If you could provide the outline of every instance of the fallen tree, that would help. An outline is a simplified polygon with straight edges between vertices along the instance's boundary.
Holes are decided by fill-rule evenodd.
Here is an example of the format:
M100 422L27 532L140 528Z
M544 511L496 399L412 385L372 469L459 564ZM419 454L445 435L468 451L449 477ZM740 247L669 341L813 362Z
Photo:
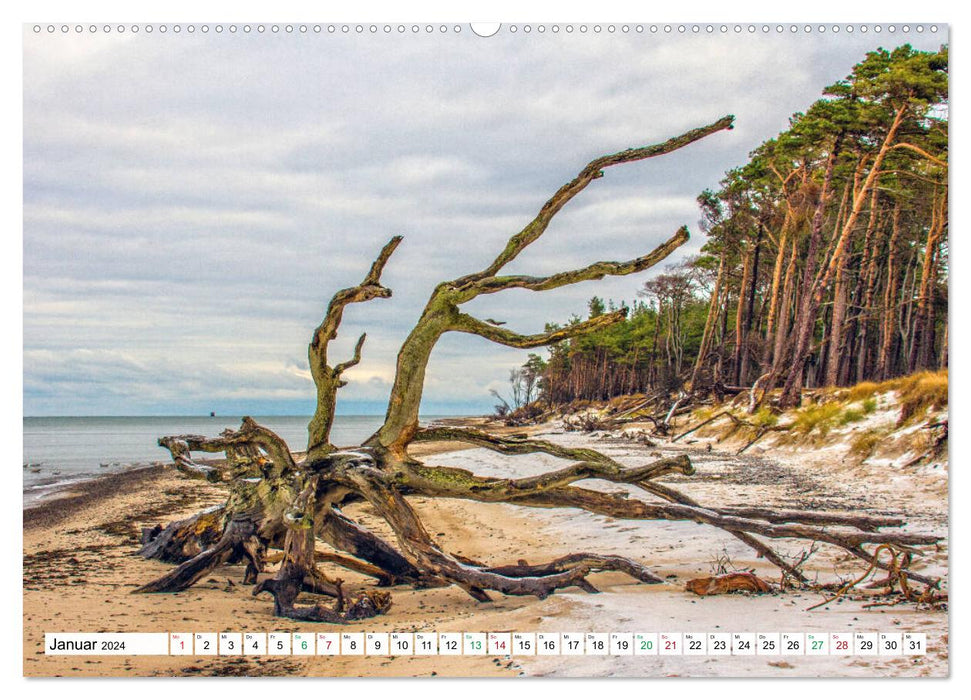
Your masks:
M408 496L457 498L540 508L576 508L594 513L635 520L689 520L724 529L779 567L792 581L806 583L805 575L759 538L796 538L832 544L875 566L881 565L864 546L885 545L909 550L936 542L936 538L878 530L903 524L900 519L829 515L794 510L708 508L657 480L671 474L691 475L694 470L687 456L662 459L631 469L599 452L515 436L499 437L480 430L419 426L419 410L427 364L437 342L448 331L472 334L512 348L534 348L601 329L626 317L626 308L543 333L525 335L463 312L460 307L479 296L516 288L543 291L611 275L629 275L652 268L689 239L685 226L648 254L625 262L601 262L543 277L502 274L502 270L545 232L554 215L609 167L664 155L733 125L731 115L658 144L593 159L575 178L561 187L485 269L438 285L398 354L395 379L383 425L358 448L340 450L329 441L338 390L345 385L342 373L360 362L365 335L357 341L351 359L332 365L327 353L348 305L391 296L391 290L381 284L382 271L402 239L394 236L383 248L360 284L335 293L311 341L307 355L317 391L316 411L310 423L306 455L298 460L281 437L247 417L239 428L211 438L197 435L164 436L158 442L170 451L176 468L187 476L227 484L230 493L225 505L144 533L143 556L178 563L170 572L136 590L139 594L183 591L223 564L246 562L244 581L273 596L277 615L301 620L339 622L383 613L392 604L388 592L371 589L344 594L343 581L326 576L316 565L322 560L373 577L378 588L406 584L417 588L457 585L478 601L490 600L489 592L544 597L569 586L596 592L587 575L600 571L619 571L648 584L662 581L643 564L624 557L581 552L544 563L489 564L445 552L424 527ZM408 453L410 444L431 440L460 441L512 456L542 453L567 461L564 467L536 476L507 479L483 477L459 468L428 466ZM394 542L385 541L344 514L347 504L366 501L394 532ZM637 487L644 499L597 491L577 485L589 477ZM334 605L297 605L303 591L334 597ZM195 461L193 452L225 453L226 461L216 466ZM318 540L342 554L318 553ZM275 573L266 573L270 561L280 563ZM909 579L934 583L909 571Z

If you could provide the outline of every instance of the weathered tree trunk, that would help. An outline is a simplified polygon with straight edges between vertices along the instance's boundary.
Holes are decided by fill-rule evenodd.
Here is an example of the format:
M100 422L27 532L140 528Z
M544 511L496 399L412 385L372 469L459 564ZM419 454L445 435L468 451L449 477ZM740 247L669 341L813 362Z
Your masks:
M783 297L774 340L773 359L769 377L772 378L771 387L768 380L765 384L765 392L769 391L775 383L775 376L776 368L782 368L784 361L785 353L788 343L792 312L794 287L798 254L798 242L793 240L791 253L787 267L783 289Z
M751 262L753 251L751 246L746 245L744 249L742 274L736 307L735 322L735 340L732 367L732 383L736 385L742 384L741 376L742 370L742 357L743 353L745 312L749 282L751 275Z
M181 563L199 554L213 545L220 539L224 526L225 506L218 506L201 512L188 518L171 524L164 529L160 526L143 533L143 546L139 553L143 557L171 563Z
M387 262L401 241L401 236L395 236L385 245L362 283L355 287L342 290L332 298L322 322L315 331L308 350L310 368L317 390L316 410L309 426L308 459L315 459L333 450L329 438L334 416L337 391L347 383L342 378L343 373L360 362L362 347L367 335L361 335L356 344L352 358L333 367L328 365L327 349L330 341L337 337L337 331L343 317L344 308L349 304L363 302L376 298L389 298L392 294L391 290L380 284L380 277Z
M871 358L874 354L871 349L869 341L871 325L873 326L873 310L879 274L878 262L881 258L883 239L883 217L879 215L879 189L874 186L871 204L871 216L864 245L864 262L861 266L863 285L862 301L860 305L862 316L858 325L859 329L857 347L855 382L859 383L871 374L872 363Z
M791 207L787 206L786 212L779 236L778 248L773 270L766 324L765 342L761 362L762 368L768 368L773 362L775 350L775 331L780 310L780 304L781 288L786 259L789 230L793 223L794 215Z
M845 267L841 264L837 271L833 299L831 326L829 337L828 355L824 385L829 386L836 386L840 384L839 375L840 363L844 350L844 328L846 316L847 293L845 275Z
M497 437L481 431L457 428L419 428L418 414L427 362L438 339L450 331L473 334L509 347L533 349L605 328L625 317L626 309L603 314L580 323L533 335L523 335L460 311L460 306L480 296L514 288L543 291L610 275L630 275L655 266L689 238L686 227L645 256L624 262L603 262L543 277L501 274L501 270L543 233L554 215L608 167L663 155L732 125L730 116L655 146L633 149L594 160L550 199L532 222L512 238L494 262L482 271L439 284L398 354L395 380L383 426L360 447L342 452L330 443L329 434L342 373L361 360L362 335L350 360L331 367L326 356L347 304L391 296L378 278L401 239L393 238L382 250L362 284L336 293L312 339L309 355L318 397L317 411L309 427L308 454L298 462L282 439L246 417L238 431L227 430L220 437L170 436L159 439L171 452L177 468L188 476L226 483L230 494L224 508L148 533L144 553L182 561L174 570L138 589L138 593L182 591L222 564L246 560L245 580L273 596L275 614L299 620L336 623L378 615L391 608L389 592L368 589L345 595L342 579L329 579L317 567L322 560L377 578L377 585L458 586L479 602L490 600L489 592L544 597L569 586L595 592L587 576L598 571L619 571L649 585L663 580L634 559L583 552L542 563L486 564L445 552L427 531L407 498L413 496L454 498L541 508L576 508L617 518L695 521L726 530L798 582L806 581L801 571L756 537L806 539L839 547L866 562L881 565L863 545L889 544L909 548L936 543L933 537L878 530L903 524L900 520L765 509L736 510L705 507L657 480L672 474L691 475L694 470L687 456L657 460L637 467L627 467L599 452L519 437ZM408 445L423 440L456 440L512 456L542 453L565 461L566 466L535 476L503 479L478 476L466 470L425 465L408 454ZM394 532L394 544L383 540L344 515L344 505L364 500ZM599 479L637 487L650 501L577 487L576 483L586 479ZM229 465L215 468L192 461L192 451L225 452ZM305 590L335 599L334 605L300 605L299 598ZM332 545L339 554L317 554L316 540ZM934 580L908 570L910 579L935 584ZM270 560L281 564L273 575L263 571Z
M913 341L914 337L913 330L915 311L914 299L917 295L918 283L918 251L913 249L904 269L900 298L901 313L898 322L898 331L900 335L900 351L898 361L899 366L905 372L909 367L909 361L913 351Z
M757 293L760 255L764 231L764 224L760 221L757 228L747 288L743 286L747 299L747 306L745 316L743 320L741 335L743 342L739 365L737 385L745 385L748 381L748 366L750 358L749 338L754 321L755 301Z
M898 200L894 207L891 226L891 235L888 245L886 278L883 309L883 317L881 325L881 340L876 372L880 379L885 380L889 378L891 370L891 360L897 329L898 320L901 312L897 294L898 286L898 273L897 269L898 251L898 242L900 235L900 228L901 206Z

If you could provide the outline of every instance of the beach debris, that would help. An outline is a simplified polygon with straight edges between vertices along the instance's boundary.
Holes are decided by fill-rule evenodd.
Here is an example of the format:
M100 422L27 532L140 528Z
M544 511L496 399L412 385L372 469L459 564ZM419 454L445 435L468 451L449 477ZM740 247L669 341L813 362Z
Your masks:
M472 315L459 308L481 296L512 289L546 291L590 280L640 273L657 265L686 243L690 234L684 225L649 253L625 262L600 262L546 276L503 273L504 268L543 235L556 213L609 168L670 153L732 126L734 117L728 116L663 142L596 158L553 194L531 222L510 238L493 262L483 269L436 285L417 323L400 347L384 423L357 448L340 450L330 442L338 389L346 385L345 372L360 363L366 335L359 336L350 359L332 365L327 354L348 305L392 296L381 280L383 269L403 239L396 235L383 247L360 284L335 293L308 347L309 368L318 394L305 452L297 453L278 435L246 416L237 430L227 429L217 436L175 435L159 437L180 473L226 486L230 494L221 507L169 524L142 546L142 556L178 563L172 570L134 592L157 593L184 591L225 564L246 563L242 582L273 596L275 615L300 620L337 623L379 615L391 608L391 594L371 587L346 592L342 580L326 574L318 564L334 565L373 577L377 589L404 584L420 589L455 585L479 602L489 602L491 593L546 598L568 587L596 593L587 576L602 571L620 572L647 585L665 581L645 564L627 557L581 552L544 562L497 565L448 552L431 536L409 498L455 498L523 507L577 509L618 520L694 522L723 530L782 571L794 585L810 585L801 568L776 552L765 540L801 539L843 549L855 560L872 561L868 545L890 544L915 552L939 537L879 529L903 525L903 519L810 511L704 505L659 479L691 476L696 472L688 455L664 456L637 466L628 466L595 449L567 446L522 435L496 435L478 426L420 425L419 416L427 368L438 341L448 333L470 334L503 346L521 349L543 347L606 329L627 317L626 307L563 326L550 323L542 333L523 334ZM564 461L565 466L530 476L498 478L452 467L425 464L407 451L417 442L460 442L511 457L541 454ZM643 418L654 425L654 435L671 435L671 419L693 409L683 394L670 405L662 398L663 411ZM587 409L576 420L563 419L563 429L602 430L612 428L612 416ZM345 505L365 502L369 518L379 518L394 535L386 540L344 512ZM590 489L577 484L592 479L608 481L648 499ZM335 599L332 606L299 603L304 592ZM193 452L225 453L225 461L203 463L193 458ZM908 578L936 584L936 580L908 569ZM628 417L639 416L642 408L627 406ZM269 561L280 563L275 571L267 572ZM318 542L336 553L318 552Z
M751 572L733 572L724 574L693 579L686 582L686 590L700 596L715 595L739 592L767 593L772 591L772 586Z
M889 561L883 568L888 571L888 577L871 583L868 588L885 588L886 600L865 604L863 608L884 607L910 602L933 609L944 609L948 602L948 594L940 592L936 584L925 584L924 591L919 591L910 585L909 579L914 577L908 570L914 553L908 551L899 551L889 544L883 544L874 549L873 558L869 567L855 579L842 585L836 593L806 609L810 611L834 602L838 603L853 589L873 574L881 563L880 557L885 551L889 556ZM899 586L899 593L894 589Z
M156 524L153 528L142 527L140 541L143 546L155 540L162 531L164 529L161 524Z

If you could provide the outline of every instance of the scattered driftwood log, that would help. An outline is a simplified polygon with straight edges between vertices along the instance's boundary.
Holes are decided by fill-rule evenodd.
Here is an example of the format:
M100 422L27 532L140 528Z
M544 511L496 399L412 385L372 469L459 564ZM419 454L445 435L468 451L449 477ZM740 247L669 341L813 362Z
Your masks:
M692 579L686 582L686 590L700 596L725 594L739 592L768 593L773 590L768 583L750 572L732 572L715 576Z
M747 443L737 450L735 454L741 454L767 434L771 432L786 432L793 428L792 423L777 425L760 425L739 417L726 409L715 414L677 435L671 438L671 442L675 442L693 433L701 428L724 418L730 419L734 426L731 433L744 426L756 433Z
M559 418L565 430L580 432L593 432L603 430L614 430L622 428L627 424L635 422L648 422L652 424L650 435L665 437L669 435L673 427L672 418L679 416L689 414L698 408L699 403L693 395L682 392L672 400L668 392L658 392L646 398L642 397L629 401L634 397L628 397L618 405L608 405L605 410L588 402L582 402L580 406L573 405L559 408L530 421L532 423L540 422L544 419Z
M535 348L600 329L625 318L626 308L541 334L523 335L462 312L461 306L477 297L510 289L543 291L610 275L627 275L647 270L666 258L689 238L684 226L653 251L627 262L601 262L543 277L501 273L504 268L544 233L554 215L609 167L664 155L733 125L730 116L662 143L596 158L557 191L486 269L438 284L398 355L395 378L383 426L358 448L342 451L329 442L337 392L345 383L342 374L361 360L362 334L350 359L333 365L327 354L348 304L390 297L392 291L381 284L381 274L401 239L395 236L386 244L359 285L335 293L307 351L318 396L305 455L298 461L281 437L247 417L239 428L214 437L183 435L160 437L159 444L169 449L177 469L188 476L227 484L230 494L223 506L147 533L142 555L179 564L166 574L136 590L142 594L183 591L223 564L246 562L244 581L273 596L276 615L301 620L337 623L383 613L391 604L388 592L371 589L345 594L341 580L328 577L316 565L323 560L373 577L377 588L406 584L417 588L456 585L478 601L490 601L490 593L544 597L569 586L595 592L587 576L596 571L621 571L648 585L662 581L643 564L625 557L580 553L543 563L494 564L477 562L445 551L427 531L408 500L409 496L456 498L540 508L574 508L625 519L693 521L724 529L801 583L807 579L762 539L797 538L836 545L869 564L873 558L866 545L886 544L907 549L936 542L937 538L878 530L903 524L899 519L829 516L820 521L820 513L764 509L746 512L703 506L657 479L672 474L691 475L694 470L687 456L663 459L630 469L596 450L571 448L523 437L498 437L483 431L453 427L420 427L418 418L427 364L437 342L448 331L472 334L513 348ZM565 460L566 466L537 476L504 479L484 477L462 469L429 466L408 454L409 444L431 440L460 441L512 456L542 453ZM394 543L379 537L343 513L349 503L366 501L394 532ZM638 487L644 499L597 491L577 485L590 477ZM306 591L334 598L334 606L298 604L298 597ZM226 453L223 466L204 465L192 459L195 452ZM323 557L317 552L318 540L342 554ZM276 573L266 573L269 561L280 562Z

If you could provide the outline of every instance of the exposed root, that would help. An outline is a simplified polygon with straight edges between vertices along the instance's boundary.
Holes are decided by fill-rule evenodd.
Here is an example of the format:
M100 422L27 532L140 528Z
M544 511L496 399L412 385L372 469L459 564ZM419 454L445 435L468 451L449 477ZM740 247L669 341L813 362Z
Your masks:
M542 599L558 589L575 585L589 573L590 566L578 565L564 571L547 575L518 578L501 575L466 565L440 549L424 528L416 513L382 471L359 465L335 476L344 479L365 497L394 530L403 555L417 568L460 585L471 594L475 591L493 590L509 595L533 595Z
M391 596L388 592L376 590L365 590L353 596L348 600L343 593L341 579L336 580L337 589L334 595L337 599L333 607L329 608L319 603L312 606L300 607L281 604L280 583L277 579L266 579L254 587L251 595L255 596L262 592L270 592L274 597L275 604L274 615L300 621L321 622L336 624L344 624L348 622L371 618L387 612L392 604Z
M896 603L872 603L863 607L874 607L895 604L905 601L921 604L945 603L948 597L936 590L940 581L933 580L927 584L923 592L918 592L911 588L908 579L918 578L906 569L912 557L910 553L897 551L890 545L884 544L875 548L869 567L855 579L845 584L833 595L805 610L810 611L833 602L845 596L854 588L864 581L879 567L889 571L889 576L879 584L887 586L887 595L893 594L893 586L897 583L901 589ZM880 562L880 556L884 551L890 555L887 563Z
M650 584L663 583L663 579L654 574L645 567L625 557L584 553L577 553L562 557L544 564L531 565L522 560L515 565L496 566L484 569L485 571L511 577L547 576L580 567L587 568L590 572L611 571L620 571L641 582Z
M147 559L156 559L170 563L181 563L197 555L217 542L222 537L225 506L218 506L203 511L183 520L172 523L162 530L161 525L144 533L142 547L138 554Z
M262 562L256 557L263 546L256 536L257 525L251 520L235 519L228 524L221 538L215 545L183 563L165 575L133 591L135 593L156 593L177 592L187 589L220 565L246 558L248 562L248 567L258 571L262 569Z

